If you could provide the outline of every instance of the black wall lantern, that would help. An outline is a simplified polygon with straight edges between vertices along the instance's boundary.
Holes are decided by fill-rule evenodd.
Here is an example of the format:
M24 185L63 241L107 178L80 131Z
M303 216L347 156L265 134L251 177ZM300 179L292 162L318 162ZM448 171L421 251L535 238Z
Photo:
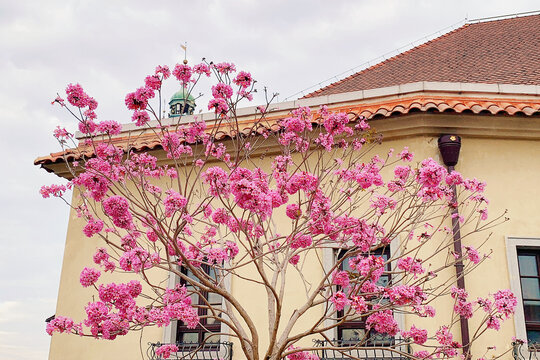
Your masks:
M461 146L461 138L456 135L441 135L438 140L438 145L444 164L449 167L454 167L458 162L459 155Z

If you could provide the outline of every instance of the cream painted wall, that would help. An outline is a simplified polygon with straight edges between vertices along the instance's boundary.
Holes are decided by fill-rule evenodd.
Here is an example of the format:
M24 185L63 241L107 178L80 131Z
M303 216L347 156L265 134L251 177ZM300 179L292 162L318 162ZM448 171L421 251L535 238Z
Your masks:
M485 262L473 273L466 277L466 286L472 300L503 288L510 288L505 245L505 236L540 237L540 207L537 200L540 196L540 161L535 160L540 156L540 145L539 141L523 140L485 139L464 135L462 141L462 152L456 169L468 177L476 177L488 182L487 195L490 200L490 218L508 209L511 221L495 228L484 249L493 249L491 259ZM71 316L77 319L85 318L83 305L92 299L93 291L80 287L78 276L82 268L92 264L92 255L97 244L95 240L86 238L81 231L83 224L72 211L69 224L56 314ZM145 354L148 342L163 341L162 329L150 328L145 330L141 339L137 333L111 342L55 334L51 341L50 359L140 359L140 346ZM265 337L267 329L267 308L265 302L265 294L260 287L235 278L230 285L233 293L239 296L247 310L251 313L261 337ZM406 145L415 153L415 160L432 157L439 161L436 135L417 135L406 138L393 138L379 146L377 152L384 155L391 147L399 151ZM490 331L473 346L473 358L483 356L487 346L496 345L498 351L507 349L515 333L513 321L506 321L499 332ZM405 318L405 329L413 324L428 329L431 333L450 318L453 304L450 298L437 301L438 316L434 319ZM287 276L288 285L286 291L288 303L284 313L286 318L300 303L305 293L299 285L299 276L290 270ZM304 271L311 280L320 277L323 269L318 262L306 258ZM478 245L484 237L476 236L464 239L464 244ZM298 322L297 331L306 328L310 322L308 316ZM234 360L243 358L239 345L234 344ZM279 224L285 216L283 211L277 211L274 221ZM311 345L311 338L305 338L300 344ZM459 330L456 326L453 331L459 341ZM437 246L437 238L432 238L433 246ZM453 269L449 269L447 275L453 277ZM435 261L445 261L443 255ZM109 277L113 281L121 281L116 277ZM511 359L510 353L504 359ZM407 117L403 117L401 121L407 121ZM471 328L476 325L473 319ZM266 167L270 164L267 158ZM317 257L323 258L320 252Z

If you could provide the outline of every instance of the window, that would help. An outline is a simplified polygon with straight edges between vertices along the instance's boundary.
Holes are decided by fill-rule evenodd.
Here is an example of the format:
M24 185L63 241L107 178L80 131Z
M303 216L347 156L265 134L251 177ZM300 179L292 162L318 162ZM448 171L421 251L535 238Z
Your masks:
M339 339L345 342L356 341L365 337L366 331L365 317L362 318L352 319L338 326L337 331L338 339ZM388 336L376 333L372 329L369 334L369 338L368 343L381 345L381 342L385 343L390 340ZM386 262L390 257L390 249L387 246L372 253L373 256L382 256ZM389 273L384 273L377 282L376 285L387 287L391 281ZM340 270L351 271L348 260L346 258L341 264ZM347 307L343 310L338 312L338 317L342 317L350 309ZM338 259L343 258L346 254L347 250L341 250L338 254ZM390 271L390 265L388 262L385 266L385 271Z
M530 342L540 343L540 249L517 249L518 264L524 315L527 338Z
M222 303L222 297L218 294L206 292L202 292L201 295L194 293L191 296L193 306L199 306L198 313L200 321L195 329L189 329L185 324L180 321L177 322L176 337L176 341L182 343L187 343L200 344L210 342L216 342L220 340L218 335L211 335L214 333L219 333L220 331L221 324L217 319L211 318L202 318L211 312L208 308L207 302L212 308L219 308ZM205 272L213 278L216 278L215 269L207 265L201 265ZM186 268L182 268L182 272L190 278L196 279L191 271L187 270ZM194 287L186 283L187 292L194 292Z

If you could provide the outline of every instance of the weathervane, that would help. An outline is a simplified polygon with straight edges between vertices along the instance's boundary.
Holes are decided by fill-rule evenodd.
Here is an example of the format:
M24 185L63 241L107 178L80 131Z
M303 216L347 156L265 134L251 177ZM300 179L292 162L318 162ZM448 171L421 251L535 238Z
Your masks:
M186 64L188 63L187 58L187 42L183 42L185 43L180 45L180 46L184 51L184 58L183 63Z

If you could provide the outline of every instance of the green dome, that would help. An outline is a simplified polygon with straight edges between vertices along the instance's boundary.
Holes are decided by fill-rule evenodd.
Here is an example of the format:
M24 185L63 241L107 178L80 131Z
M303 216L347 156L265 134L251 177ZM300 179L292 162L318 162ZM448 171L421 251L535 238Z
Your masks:
M195 98L190 94L189 95L187 91L184 87L174 94L171 98L169 102L169 105L173 103L174 102L189 102L193 103L195 102Z
M181 114L192 115L196 106L195 102L195 98L191 94L190 95L184 86L183 88L176 92L171 98L169 102L169 106L170 110L169 117L177 117L183 115Z

